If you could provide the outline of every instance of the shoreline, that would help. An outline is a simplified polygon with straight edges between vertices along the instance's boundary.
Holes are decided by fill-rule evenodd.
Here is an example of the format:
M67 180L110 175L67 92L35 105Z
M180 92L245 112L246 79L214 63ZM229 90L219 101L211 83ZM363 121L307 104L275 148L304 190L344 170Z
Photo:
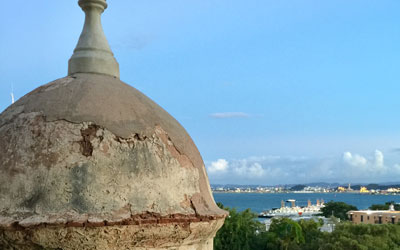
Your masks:
M250 191L243 191L239 192L235 191L218 191L212 190L212 193L223 193L242 194L351 194L370 195L400 195L400 193L373 193L355 192L304 192L294 191L274 192L270 192Z

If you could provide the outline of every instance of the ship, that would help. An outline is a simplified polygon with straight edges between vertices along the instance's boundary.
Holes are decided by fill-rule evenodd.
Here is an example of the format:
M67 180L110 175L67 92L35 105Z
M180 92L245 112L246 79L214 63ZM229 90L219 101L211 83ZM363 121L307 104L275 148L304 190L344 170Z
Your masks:
M284 201L282 199L281 204L281 208L276 208L269 210L261 212L258 216L259 218L263 218L286 217L305 217L316 216L321 214L321 209L325 206L323 200L317 200L317 203L314 205L312 205L310 200L308 200L308 202L307 206L302 207L296 206L296 200L292 199L290 199L286 201L286 202L291 204L290 208L286 206Z

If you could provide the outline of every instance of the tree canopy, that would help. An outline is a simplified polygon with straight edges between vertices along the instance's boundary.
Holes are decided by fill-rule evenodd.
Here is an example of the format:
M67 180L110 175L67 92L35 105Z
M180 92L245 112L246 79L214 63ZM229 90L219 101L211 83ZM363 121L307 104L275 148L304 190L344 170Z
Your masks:
M338 223L332 233L325 232L321 232L320 228L323 224L323 220L301 220L297 221L287 218L280 218L272 220L269 230L267 231L264 224L256 220L256 215L248 209L239 213L236 209L224 208L230 213L226 220L224 225L218 232L214 241L214 249L219 250L354 250L400 250L400 225L396 224L354 224L350 222L344 222ZM331 211L337 212L336 215L341 214L348 209L355 209L350 205L345 206L341 203L330 202ZM223 208L222 204L218 205ZM331 212L327 213L331 216Z
M348 220L348 217L346 213L351 210L357 210L357 207L348 204L343 202L337 202L331 201L327 203L326 202L325 207L321 208L322 215L326 217L329 217L333 216L342 220Z
M220 203L218 203L218 206L228 211L229 215L225 220L225 222L221 229L218 231L214 241L214 249L219 250L251 250L255 249L259 239L258 235L264 231L265 231L265 226L260 222L256 220L257 216L256 214L251 212L250 209L247 209L242 212L238 212L235 208L226 208Z
M394 205L394 209L398 211L399 209L400 211L400 204L397 204L393 201L389 201L391 202L387 202L384 204L374 204L369 207L370 210L389 210L390 205L392 204Z
M349 222L338 224L333 232L324 234L320 242L320 249L329 250L345 250L352 249L361 250L365 249L382 250L400 250L400 226L392 224L381 224L377 225L373 224L358 224L356 225Z

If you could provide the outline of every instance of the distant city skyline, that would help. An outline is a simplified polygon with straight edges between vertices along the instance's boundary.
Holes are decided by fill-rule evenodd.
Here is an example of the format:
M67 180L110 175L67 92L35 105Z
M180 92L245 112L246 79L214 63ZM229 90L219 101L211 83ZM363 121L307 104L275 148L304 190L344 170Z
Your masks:
M400 88L400 17L398 13L400 2L395 0L374 1L370 0L304 1L247 1L209 0L190 2L180 0L158 1L141 1L121 0L113 2L103 16L103 26L112 49L121 66L121 79L144 93L174 116L189 132L203 156L211 183L257 184L270 185L290 183L329 182L390 182L400 180L400 117L397 113L400 103L398 95ZM0 11L1 52L0 69L0 113L11 104L12 98L16 100L41 85L66 75L68 61L78 40L84 16L74 1L28 1L16 0L4 2Z

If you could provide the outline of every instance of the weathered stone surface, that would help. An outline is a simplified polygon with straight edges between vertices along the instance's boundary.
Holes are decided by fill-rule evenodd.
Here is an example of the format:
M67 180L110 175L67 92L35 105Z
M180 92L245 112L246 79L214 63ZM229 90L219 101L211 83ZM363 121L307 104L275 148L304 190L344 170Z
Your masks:
M218 208L213 199L202 159L191 138L175 119L143 94L119 80L119 66L112 53L101 26L101 14L107 6L106 0L78 0L79 4L85 13L85 24L77 46L69 62L68 76L40 87L25 96L0 114L0 249L146 249L211 250L216 231L222 226L226 212Z
M105 129L91 123L71 123L63 120L46 122L43 115L39 113L21 113L13 122L0 128L0 136L10 142L1 148L0 157L3 161L0 178L0 210L2 214L11 214L16 213L35 214L62 213L72 211L77 211L81 213L106 213L118 210L128 205L133 213L153 212L165 215L172 213L195 214L193 207L184 201L188 197L192 197L199 193L199 170L192 165L191 160L182 161L174 148L163 141L168 136L159 126L153 135L144 139L139 139L135 136L124 139L117 136Z
M184 129L165 111L138 91L115 78L103 75L89 74L77 74L54 81L31 92L0 114L0 201L0 246L13 246L22 246L23 239L32 246L68 249L102 249L106 246L121 246L125 249L192 249L209 249L202 246L210 246L213 236L227 214L219 209L213 200L203 162L195 145ZM104 241L94 233L104 232L110 236L115 228L130 232L137 230L140 237L115 242L114 236ZM68 239L76 245L50 245L52 237L60 241ZM89 237L87 248L79 248L79 236ZM179 241L168 241L176 227ZM200 226L205 235L190 228L207 224L208 230ZM149 235L157 234L161 233L153 241ZM145 242L159 242L151 246Z
M41 87L26 95L0 115L0 157L2 161L0 169L0 213L4 214L8 211L27 213L38 213L55 212L72 209L83 213L88 211L99 213L117 210L129 204L132 210L139 213L147 211L163 214L174 213L194 213L192 205L200 215L221 214L221 210L217 208L213 200L202 160L193 142L179 123L153 102L138 91L115 78L93 74L79 74L72 77L66 77Z
M64 249L76 250L97 249L131 249L142 250L146 249L151 250L165 249L184 250L213 250L213 244L212 240L216 233L223 223L223 219L203 222L177 223L138 225L115 226L101 227L41 227L23 230L0 230L0 245L1 249Z

